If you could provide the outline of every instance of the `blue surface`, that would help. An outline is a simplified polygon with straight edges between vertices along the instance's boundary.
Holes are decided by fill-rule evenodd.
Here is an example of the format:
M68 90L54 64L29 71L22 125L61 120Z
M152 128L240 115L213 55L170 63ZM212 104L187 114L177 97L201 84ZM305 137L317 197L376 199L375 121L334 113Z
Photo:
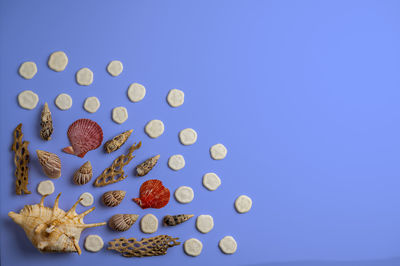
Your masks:
M133 263L144 265L255 265L259 264L291 266L400 265L400 137L400 48L400 1L394 1L56 1L4 1L0 2L1 184L1 265L127 265ZM127 259L105 249L95 254L84 251L81 256L73 254L41 254L35 250L20 228L7 217L7 213L38 202L37 183L46 179L37 163L36 148L58 153L63 163L62 177L54 181L57 191L45 201L52 206L57 192L63 192L59 206L68 209L82 192L89 191L95 196L97 209L85 218L86 223L105 221L115 213L155 214L160 219L163 215L179 213L212 214L216 227L205 236L194 229L195 219L174 228L160 227L157 233L178 236L183 241L191 237L199 238L205 244L202 254L195 258L184 255L182 246L171 248L166 256L138 259ZM128 144L141 140L143 144L136 157L126 168L129 177L122 182L97 189L90 184L80 187L71 184L72 172L87 160L92 161L95 177L125 149L106 156L101 149L90 152L82 159L60 152L68 143L65 130L77 118L90 118L100 123L106 139L132 127L135 131ZM142 210L130 199L138 195L140 184L150 178L160 178L172 192L181 185L194 187L195 199L191 204L181 205L172 198L166 208ZM31 142L30 196L15 196L11 147L13 130L19 122L23 123L24 139ZM55 131L51 142L43 142L38 136L40 109L47 100L53 115ZM144 237L137 222L128 232L116 233L105 227L84 230L80 243L89 234L100 234L106 242L120 236ZM121 205L112 209L103 207L98 200L104 191L124 188L128 193ZM56 73L47 68L47 57L55 50L65 50L70 60L65 72ZM30 112L19 108L15 97L25 88L37 92L40 98L39 106ZM136 164L157 153L162 154L158 166L145 178L133 177L133 169ZM167 127L164 135L154 140L147 137L142 129L150 119L162 119ZM131 103L126 96L128 85L133 82L143 83L147 89L147 96L139 103ZM237 254L224 256L218 249L217 243L224 235L233 235L239 244ZM201 186L202 174L213 170L222 178L222 186L214 193ZM253 209L245 215L238 215L233 208L234 199L242 193L253 198ZM197 144L186 147L178 142L178 132L187 126L196 129L199 135ZM23 80L17 73L19 65L26 60L36 61L39 73L31 80ZM185 91L185 104L176 110L167 105L165 98L172 87ZM74 74L81 67L88 67L94 71L94 83L88 87L77 86ZM223 142L229 150L226 160L214 161L209 158L209 146ZM182 171L174 172L167 167L167 157L177 153L184 154L187 165ZM129 112L129 120L120 126L111 121L112 107L125 105ZM59 111L53 103L58 93L69 93L73 99L73 107L67 111ZM98 96L102 106L96 114L86 113L81 106L87 96ZM106 73L106 64L116 58L124 63L124 72L116 79ZM88 209L79 205L78 213Z

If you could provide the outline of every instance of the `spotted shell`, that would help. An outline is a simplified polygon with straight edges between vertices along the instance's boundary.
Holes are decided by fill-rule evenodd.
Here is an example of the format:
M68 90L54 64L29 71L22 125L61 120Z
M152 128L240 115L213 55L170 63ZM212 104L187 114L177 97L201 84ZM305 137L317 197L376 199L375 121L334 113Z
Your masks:
M88 161L82 165L74 174L73 180L75 184L79 185L83 185L89 182L91 179L93 175L92 168L90 161Z
M40 150L36 150L39 162L41 165L43 170L46 175L47 176L51 178L59 178L61 175L61 163L60 159L56 154L49 152Z
M110 228L116 231L127 231L137 220L139 216L140 215L132 214L116 214L109 219L108 224Z
M124 198L126 193L126 191L118 190L114 191L109 191L104 193L102 197L102 200L105 206L112 207L118 206Z

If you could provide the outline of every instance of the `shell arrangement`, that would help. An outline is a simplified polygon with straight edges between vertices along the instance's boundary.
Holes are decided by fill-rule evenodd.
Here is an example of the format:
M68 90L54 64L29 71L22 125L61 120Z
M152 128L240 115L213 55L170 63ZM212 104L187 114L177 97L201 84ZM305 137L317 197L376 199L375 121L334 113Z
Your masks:
M79 243L81 232L86 228L101 226L106 224L105 222L89 224L83 223L83 218L96 208L94 207L78 215L75 210L80 200L79 200L66 212L58 207L59 199L61 195L60 193L56 199L53 208L47 207L44 206L44 200L46 196L43 196L39 204L31 205L25 205L23 209L18 213L12 212L7 213L12 220L23 228L28 238L37 249L42 252L76 252L81 255Z
M61 163L60 159L56 154L45 151L40 150L36 150L36 151L40 165L41 165L43 170L46 175L47 176L51 178L59 178L61 175Z
M139 216L140 215L132 214L116 214L110 218L108 224L110 228L116 231L127 231L137 220Z
M105 206L112 207L118 206L122 201L124 199L126 192L127 191L117 190L115 191L109 191L104 193L102 197L102 200Z
M92 166L90 162L91 161L88 161L82 165L74 174L73 179L74 183L78 185L83 185L89 182L91 179L93 175Z

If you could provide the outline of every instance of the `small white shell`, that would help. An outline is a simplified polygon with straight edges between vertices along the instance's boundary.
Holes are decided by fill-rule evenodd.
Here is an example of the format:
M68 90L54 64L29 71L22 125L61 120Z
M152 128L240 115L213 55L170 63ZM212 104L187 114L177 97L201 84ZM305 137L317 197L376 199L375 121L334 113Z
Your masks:
M158 219L152 214L147 214L141 219L140 223L142 232L145 233L150 234L156 232L158 228Z
M45 195L49 195L53 193L55 189L54 184L51 180L47 180L45 181L41 181L38 186L37 188L37 192L41 195L43 196Z
M86 193L82 193L80 197L82 200L80 202L81 205L86 207L91 206L94 202L94 198L92 194L88 192L84 192Z
M104 244L103 240L100 236L96 235L88 235L85 240L84 246L86 250L90 251L91 252L97 252L101 250L103 248Z

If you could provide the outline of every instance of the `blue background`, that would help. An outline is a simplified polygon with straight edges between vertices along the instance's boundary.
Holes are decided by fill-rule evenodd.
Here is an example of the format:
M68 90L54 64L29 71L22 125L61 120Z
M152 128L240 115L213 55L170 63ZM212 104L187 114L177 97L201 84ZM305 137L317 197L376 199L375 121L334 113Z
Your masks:
M144 265L255 265L259 264L291 266L400 265L400 126L400 26L400 1L90 1L4 1L0 2L1 180L1 265L127 265L133 263ZM169 249L167 256L128 259L105 249L98 253L68 254L40 254L26 238L24 232L6 216L10 210L17 211L27 204L36 204L40 199L35 186L45 179L34 153L37 148L57 153L63 162L62 177L54 181L57 191L44 202L52 207L57 192L62 192L60 206L67 210L83 192L88 191L95 195L97 209L85 218L85 223L106 221L115 213L154 213L158 217L179 213L212 214L216 227L205 236L195 229L195 219L174 228L160 227L157 233L178 236L183 241L191 237L199 238L204 244L202 255L194 258L185 255L181 246ZM105 156L101 149L90 152L83 159L60 152L68 143L66 132L69 125L78 118L91 118L102 126L106 140L130 127L135 130L127 145L117 152ZM144 143L134 160L126 167L127 179L122 182L101 188L72 185L71 178L74 171L88 159L93 163L95 177L132 143L140 140ZM137 197L141 182L158 177L172 192L181 185L193 186L195 198L191 204L181 205L172 198L166 208L141 210L130 198ZM13 130L20 121L32 156L29 188L33 193L25 196L15 196L11 147ZM39 120L41 108L47 100L53 115L55 130L52 141L44 142L39 137ZM129 231L122 233L111 232L106 226L85 230L80 241L81 248L86 234L100 234L106 243L118 236L143 238L138 221ZM117 208L104 208L98 200L104 191L126 189L128 195ZM17 94L26 89L34 90L41 98L38 107L30 112L17 106ZM158 165L147 177L139 178L133 176L134 165L158 153L162 155ZM57 73L47 67L48 55L57 50L64 50L70 59L65 71ZM165 122L166 132L156 140L145 136L143 127L150 119L161 119ZM142 102L132 104L126 96L128 85L135 82L145 85L148 93ZM224 235L233 235L239 244L237 254L224 256L217 247L218 242ZM253 200L253 209L245 215L238 215L233 208L234 198L247 193ZM222 186L214 192L207 191L201 183L203 173L215 171L222 179ZM24 80L17 73L19 65L28 59L37 62L38 74L31 80ZM175 109L168 106L165 97L172 87L185 91L185 105ZM88 88L75 84L75 72L82 67L88 67L94 71L94 82ZM198 142L192 146L182 146L178 140L178 131L191 126L198 132ZM209 147L219 141L228 147L228 157L222 161L212 161L209 155ZM130 119L119 126L110 120L112 107L127 106ZM69 93L73 99L73 107L67 111L57 110L53 101L59 93ZM168 156L183 153L187 167L176 173L167 167ZM102 103L96 114L86 113L81 106L87 96L97 96ZM122 60L124 72L115 78L106 73L106 65L111 60ZM78 205L78 213L88 209Z

